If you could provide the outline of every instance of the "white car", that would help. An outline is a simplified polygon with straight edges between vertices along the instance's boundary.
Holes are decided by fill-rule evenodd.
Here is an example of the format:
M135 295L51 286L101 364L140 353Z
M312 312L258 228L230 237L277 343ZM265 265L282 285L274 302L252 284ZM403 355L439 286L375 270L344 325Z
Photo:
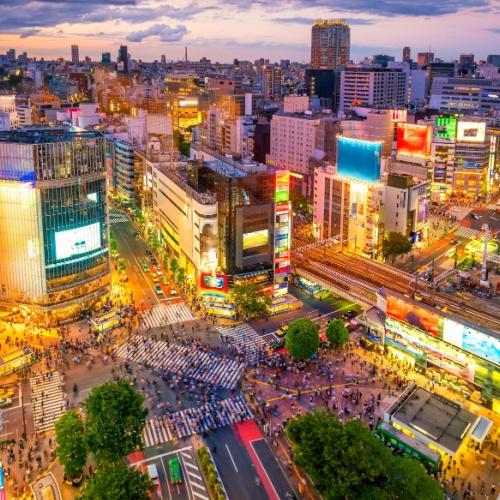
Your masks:
M9 406L12 404L12 399L10 398L2 398L4 399L0 399L0 407L4 407Z
M156 267L156 271L159 276L162 276L163 274L163 273L160 267L158 267L160 266Z

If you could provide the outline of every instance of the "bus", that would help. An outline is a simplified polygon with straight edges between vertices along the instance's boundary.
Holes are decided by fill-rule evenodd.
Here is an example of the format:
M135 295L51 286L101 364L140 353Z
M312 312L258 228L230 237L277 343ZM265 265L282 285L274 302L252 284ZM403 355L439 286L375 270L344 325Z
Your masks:
M219 302L207 302L206 307L207 313L213 315L217 317L231 318L235 318L236 316L235 304L231 303Z
M122 319L116 310L112 310L103 314L95 314L90 320L91 331L96 335L100 337L101 336L115 328L121 325Z
M180 462L177 456L176 456L169 458L168 463L170 478L172 484L177 484L182 483L182 478L181 467Z
M431 449L420 442L398 430L386 422L381 422L377 428L377 433L384 442L391 444L394 448L399 449L409 456L418 460L428 468L432 469L434 472L438 472L439 466L441 459L441 455L437 452Z

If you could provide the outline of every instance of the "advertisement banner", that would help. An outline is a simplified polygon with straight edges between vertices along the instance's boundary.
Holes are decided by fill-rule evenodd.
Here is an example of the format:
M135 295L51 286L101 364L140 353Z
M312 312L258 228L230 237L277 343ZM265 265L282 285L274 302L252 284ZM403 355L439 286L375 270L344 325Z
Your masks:
M463 121L457 123L457 141L462 142L469 142L480 143L485 141L486 133L486 122L461 122Z
M419 125L404 123L399 123L397 126L397 154L400 155L418 157L427 157L431 154L432 134L432 125Z
M338 139L338 166L337 171L340 176L364 182L379 182L381 173L381 160L382 142L367 141L340 136Z
M228 276L224 274L216 274L215 276L210 273L200 272L200 288L204 290L216 290L220 292L226 293L228 290Z

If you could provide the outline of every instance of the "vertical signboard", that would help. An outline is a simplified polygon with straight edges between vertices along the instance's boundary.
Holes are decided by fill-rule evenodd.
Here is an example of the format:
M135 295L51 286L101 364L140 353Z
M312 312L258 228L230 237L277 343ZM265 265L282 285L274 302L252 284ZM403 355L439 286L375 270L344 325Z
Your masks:
M281 170L276 172L275 199L274 234L274 297L288 293L288 281L290 270L291 223L290 181L290 172Z

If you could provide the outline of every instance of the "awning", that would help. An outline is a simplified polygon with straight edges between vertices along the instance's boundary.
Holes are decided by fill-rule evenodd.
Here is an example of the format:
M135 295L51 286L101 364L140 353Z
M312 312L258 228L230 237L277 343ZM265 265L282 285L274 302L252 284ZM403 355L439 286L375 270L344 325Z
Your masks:
M477 421L474 427L471 432L471 437L481 445L488 433L493 423L492 421L486 418L481 416Z

